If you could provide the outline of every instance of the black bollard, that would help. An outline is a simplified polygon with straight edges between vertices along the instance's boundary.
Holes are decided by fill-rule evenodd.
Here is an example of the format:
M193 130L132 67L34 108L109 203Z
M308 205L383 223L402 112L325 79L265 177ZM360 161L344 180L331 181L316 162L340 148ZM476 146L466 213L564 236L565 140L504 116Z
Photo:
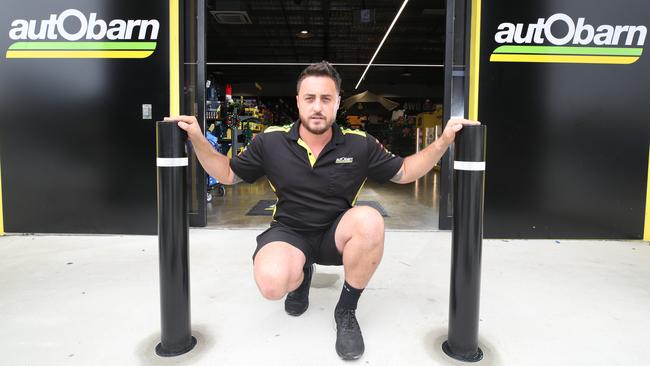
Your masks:
M187 173L188 159L185 146L187 135L175 122L164 122L158 121L156 126L157 136L158 198L158 222L161 311L161 342L154 348L157 355L165 357L181 355L191 350L196 344L196 339L191 335L188 247L189 225L187 189Z
M483 353L478 344L478 337L481 261L483 226L483 213L486 127L482 125L476 126L464 126L455 139L455 157L454 166L455 174L453 202L452 256L451 271L449 319L448 340L444 343L442 348L447 355L455 359L467 362L477 362L483 358Z

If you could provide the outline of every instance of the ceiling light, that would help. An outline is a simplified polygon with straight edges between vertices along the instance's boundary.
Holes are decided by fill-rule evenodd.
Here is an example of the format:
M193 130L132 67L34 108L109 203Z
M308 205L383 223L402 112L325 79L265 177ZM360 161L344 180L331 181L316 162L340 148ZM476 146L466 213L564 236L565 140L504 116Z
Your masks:
M295 35L299 38L305 39L313 37L312 36L312 34L306 29L304 29L300 31Z
M408 0L404 0L403 4L401 6L383 38L376 50L370 61L366 67L357 84L355 87L357 90L361 82L364 78L369 68L380 50L397 20L408 2Z

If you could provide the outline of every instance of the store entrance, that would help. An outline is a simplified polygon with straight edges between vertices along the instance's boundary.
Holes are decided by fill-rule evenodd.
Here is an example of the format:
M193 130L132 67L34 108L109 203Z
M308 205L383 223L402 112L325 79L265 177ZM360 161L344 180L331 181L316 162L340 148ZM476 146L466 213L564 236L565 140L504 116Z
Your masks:
M402 2L384 2L286 1L272 2L252 1L207 3L205 21L206 52L205 79L205 122L206 134L216 150L231 156L241 151L260 133L270 126L286 125L296 120L298 115L295 99L297 75L310 63L326 60L333 64L343 79L341 94L342 101L336 122L342 127L364 131L375 137L390 151L401 156L408 156L432 143L441 134L444 80L443 65L445 42L445 13L443 1L410 2L401 14L365 76L360 80ZM357 202L376 206L384 213L387 230L438 230L439 193L440 173L437 167L424 177L409 185L366 183ZM224 186L209 177L206 184L207 227L220 228L263 228L268 226L276 197L266 179L262 178L253 184L242 183L232 186Z

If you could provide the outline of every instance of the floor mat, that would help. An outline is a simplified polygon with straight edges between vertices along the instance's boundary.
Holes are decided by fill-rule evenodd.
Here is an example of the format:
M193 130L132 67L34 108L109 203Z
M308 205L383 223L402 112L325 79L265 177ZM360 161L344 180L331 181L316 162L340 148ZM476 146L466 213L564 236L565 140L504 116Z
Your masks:
M275 206L276 200L261 200L247 212L246 216L271 216L273 212ZM357 201L356 205L360 205L369 206L375 208L384 217L390 217L386 211L381 204L376 201Z

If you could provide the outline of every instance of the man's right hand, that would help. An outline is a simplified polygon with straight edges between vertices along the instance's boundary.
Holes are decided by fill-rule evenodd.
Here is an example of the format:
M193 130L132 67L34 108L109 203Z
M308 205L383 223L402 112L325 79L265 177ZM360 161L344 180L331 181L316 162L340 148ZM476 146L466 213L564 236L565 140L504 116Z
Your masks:
M176 122L180 128L187 132L189 138L192 143L194 151L200 163L208 174L214 177L220 182L224 184L234 184L241 181L230 168L229 158L216 150L205 137L202 132L197 119L193 116L180 115L180 116L165 117L165 121L172 123Z
M182 129L187 132L189 139L194 142L204 136L199 126L197 119L193 116L180 115L180 116L165 117L164 120L167 121L178 121L178 126Z

